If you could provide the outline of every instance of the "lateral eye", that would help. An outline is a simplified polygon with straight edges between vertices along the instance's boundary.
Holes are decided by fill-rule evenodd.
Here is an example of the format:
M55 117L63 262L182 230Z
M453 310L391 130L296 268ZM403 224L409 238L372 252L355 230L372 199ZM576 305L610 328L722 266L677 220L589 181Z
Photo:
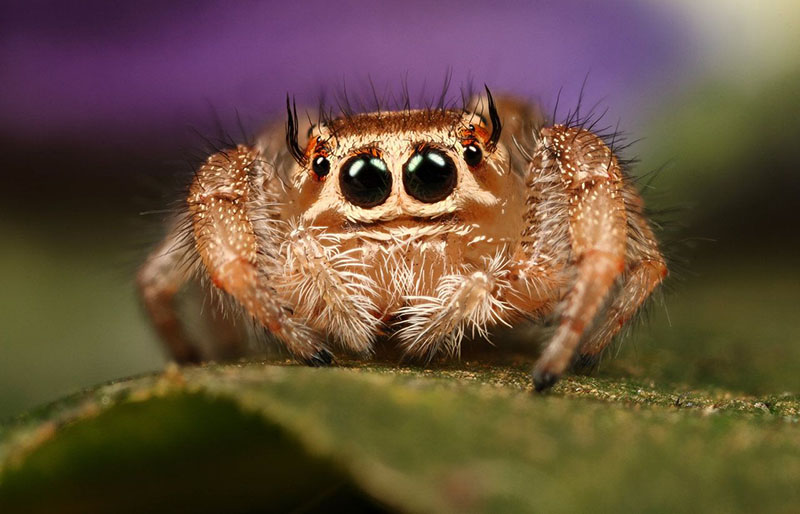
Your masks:
M473 167L477 166L482 161L483 153L481 149L477 145L473 144L469 144L464 148L463 157L468 166Z
M318 179L322 179L328 175L330 171L330 161L324 156L318 156L313 160L312 165L312 170Z

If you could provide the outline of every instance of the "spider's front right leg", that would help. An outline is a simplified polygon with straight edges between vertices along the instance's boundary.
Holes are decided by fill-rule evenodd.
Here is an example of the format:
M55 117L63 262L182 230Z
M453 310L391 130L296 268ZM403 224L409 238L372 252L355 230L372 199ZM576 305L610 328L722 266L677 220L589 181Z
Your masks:
M293 355L311 364L328 364L332 358L320 338L305 322L294 315L292 306L278 294L273 284L280 270L274 263L279 251L278 230L262 215L256 218L260 203L266 200L259 197L251 182L251 177L271 179L274 172L263 161L257 151L241 145L235 149L212 155L198 171L190 189L188 203L197 250L213 284L227 293L251 315L257 323L264 327L282 341ZM253 228L256 220L261 228L258 232Z
M625 206L622 194L624 179L616 157L600 138L586 130L557 125L541 130L541 141L534 167L541 174L558 176L561 190L568 200L560 215L567 214L569 255L561 255L567 258L568 267L573 267L575 276L563 300L558 328L537 362L533 374L535 390L540 391L550 388L572 362L577 347L615 282L623 273L625 266L625 244L628 237Z

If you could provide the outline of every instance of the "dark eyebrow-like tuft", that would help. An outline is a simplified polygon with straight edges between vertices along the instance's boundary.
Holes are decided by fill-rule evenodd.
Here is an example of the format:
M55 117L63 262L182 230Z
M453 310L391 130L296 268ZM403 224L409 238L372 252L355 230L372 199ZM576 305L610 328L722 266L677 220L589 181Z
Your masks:
M485 85L489 107L489 113L492 125L492 131L490 136L488 145L490 149L494 149L499 141L502 131L502 123L499 116L491 93L487 85Z
M291 102L288 93L286 99L287 114L286 135L286 143L289 152L299 165L304 166L307 164L307 159L298 142L298 134L299 126L296 108L296 104L292 98Z

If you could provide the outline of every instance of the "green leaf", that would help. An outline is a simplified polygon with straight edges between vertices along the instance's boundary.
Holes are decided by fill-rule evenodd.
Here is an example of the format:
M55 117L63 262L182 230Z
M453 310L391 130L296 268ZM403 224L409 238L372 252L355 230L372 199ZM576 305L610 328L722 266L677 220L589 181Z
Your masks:
M403 367L359 366L322 369L255 363L176 370L101 387L32 413L4 430L0 456L0 511L56 512L251 511L375 511L446 512L705 511L789 511L800 502L800 399L795 396L737 397L728 392L664 391L639 382L575 377L565 379L548 396L531 395L525 367L463 365L432 370Z

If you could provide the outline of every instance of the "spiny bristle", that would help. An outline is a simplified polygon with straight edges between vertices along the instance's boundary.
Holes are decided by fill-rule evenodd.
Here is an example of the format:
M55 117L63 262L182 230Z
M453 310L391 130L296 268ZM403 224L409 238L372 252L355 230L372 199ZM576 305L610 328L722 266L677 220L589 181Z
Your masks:
M469 80L456 92L452 94L452 70L447 70L441 86L435 94L426 93L424 81L417 95L411 94L408 82L408 77L404 77L400 82L399 88L387 85L381 92L369 77L365 84L354 89L344 82L332 93L322 92L317 103L316 120L310 120L311 126L325 126L336 137L336 130L362 115L367 114L397 112L424 111L433 123L443 113L453 112L477 114L470 111L470 106L476 96L472 84ZM290 107L287 128L287 141L290 151L294 155L294 134L290 131L295 129L297 116ZM330 103L328 98L334 98Z

